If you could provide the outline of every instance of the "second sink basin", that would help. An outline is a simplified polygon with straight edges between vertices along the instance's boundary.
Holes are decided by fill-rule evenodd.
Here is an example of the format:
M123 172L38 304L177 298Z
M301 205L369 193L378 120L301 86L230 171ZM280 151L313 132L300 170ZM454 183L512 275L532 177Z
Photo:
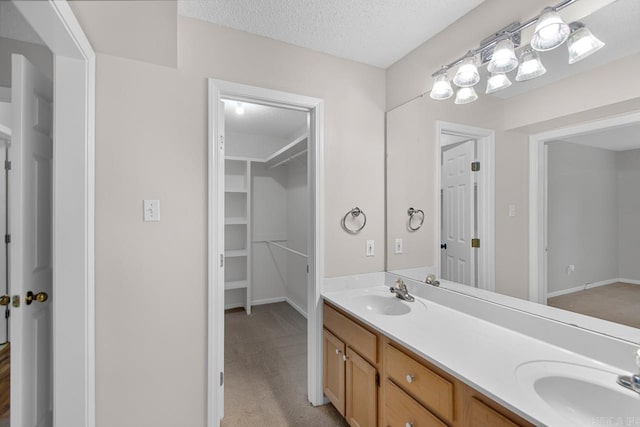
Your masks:
M410 304L402 301L392 295L386 296L374 294L368 294L366 295L358 296L353 299L353 302L356 307L372 313L386 315L401 315L409 313L411 310Z
M623 388L616 383L617 373L601 369L570 363L551 361L537 361L519 365L516 374L520 383L533 399L540 399L562 417L582 426L616 425L625 426L628 420L640 420L640 396Z

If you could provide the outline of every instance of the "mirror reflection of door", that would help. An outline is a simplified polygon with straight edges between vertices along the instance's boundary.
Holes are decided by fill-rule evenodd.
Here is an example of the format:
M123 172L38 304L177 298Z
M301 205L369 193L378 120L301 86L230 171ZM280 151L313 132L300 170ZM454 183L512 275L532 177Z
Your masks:
M477 146L477 141L472 139L448 145L442 148L441 159L442 164L441 193L441 234L442 238L441 247L441 274L444 279L471 286L477 287L477 268L476 255L471 241L477 235L477 184L475 174L472 170L472 164L476 158Z

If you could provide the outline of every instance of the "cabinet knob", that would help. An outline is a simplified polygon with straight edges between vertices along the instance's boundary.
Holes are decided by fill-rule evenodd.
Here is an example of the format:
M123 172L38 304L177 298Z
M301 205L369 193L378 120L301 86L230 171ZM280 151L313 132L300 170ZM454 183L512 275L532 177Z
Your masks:
M406 422L405 427L414 427L414 423L410 422Z
M347 355L343 355L343 361L347 361L349 359Z
M342 350L336 349L335 350L336 355L338 355L342 352L340 351Z
M407 374L406 379L406 380L408 383L412 383L414 380L414 375L411 374Z

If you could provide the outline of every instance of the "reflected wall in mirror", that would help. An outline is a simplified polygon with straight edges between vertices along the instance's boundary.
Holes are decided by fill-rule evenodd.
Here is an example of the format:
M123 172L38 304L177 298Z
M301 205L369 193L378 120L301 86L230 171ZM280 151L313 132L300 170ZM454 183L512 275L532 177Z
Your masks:
M390 109L387 114L387 270L422 281L430 272L466 286L443 282L443 286L479 295L491 295L476 291L476 287L523 299L550 304L638 328L640 323L611 314L621 310L612 300L640 301L640 276L627 267L638 264L640 241L640 226L637 213L628 213L640 196L630 190L640 187L640 173L632 169L631 160L640 156L640 150L604 152L601 160L589 157L579 138L608 146L621 139L620 134L598 134L604 125L640 111L640 86L636 77L640 65L640 3L636 0L575 2L560 13L569 23L579 19L606 46L582 61L569 65L566 46L539 54L548 71L544 76L525 82L514 82L511 87L490 95L481 94L476 102L457 106L452 99L437 102L424 94ZM437 40L460 38L465 27L453 24L427 47L445 63L454 59L456 51L448 58ZM407 207L425 210L425 225L415 232L407 228ZM458 129L480 129L493 139L494 145L481 160L479 138ZM609 302L602 296L591 297L588 303L568 301L586 287L608 293ZM456 182L452 158L474 156L465 172L458 164ZM626 133L640 145L638 126L625 122ZM452 247L453 241L467 246L462 254ZM585 150L579 154L566 151L573 144ZM471 163L480 161L480 171L471 171ZM480 240L480 248L471 248L471 238ZM552 142L548 136L562 133L563 137ZM480 6L474 13L481 17L487 12ZM496 18L496 29L509 24ZM482 82L486 82L486 66L481 67ZM579 135L570 135L568 129L582 129ZM492 276L483 276L483 270L495 269ZM606 132L624 132L610 125ZM574 169L583 164L583 178ZM531 37L523 34L523 49ZM491 183L482 187L480 175ZM631 189L625 176L637 183ZM617 186L604 189L605 180ZM544 157L544 147L549 147L547 162ZM582 310L581 304L594 306ZM603 229L594 229L595 222Z

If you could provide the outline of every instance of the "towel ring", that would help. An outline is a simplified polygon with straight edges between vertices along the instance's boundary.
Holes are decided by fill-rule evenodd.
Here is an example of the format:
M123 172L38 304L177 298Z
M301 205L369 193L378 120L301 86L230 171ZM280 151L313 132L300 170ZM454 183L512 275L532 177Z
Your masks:
M424 222L425 216L423 211L421 210L416 210L412 207L410 207L407 212L409 217L408 226L409 230L414 231L415 231L419 230L422 226ZM413 219L415 215L419 215L420 221L419 223L415 228L412 224Z
M365 227L367 220L366 214L358 207L354 207L349 211L344 216L341 221L342 228L347 232L351 234L357 234ZM355 229L351 229L346 226L346 220L350 214L354 219L361 215L362 213L363 219L363 223L359 228Z

